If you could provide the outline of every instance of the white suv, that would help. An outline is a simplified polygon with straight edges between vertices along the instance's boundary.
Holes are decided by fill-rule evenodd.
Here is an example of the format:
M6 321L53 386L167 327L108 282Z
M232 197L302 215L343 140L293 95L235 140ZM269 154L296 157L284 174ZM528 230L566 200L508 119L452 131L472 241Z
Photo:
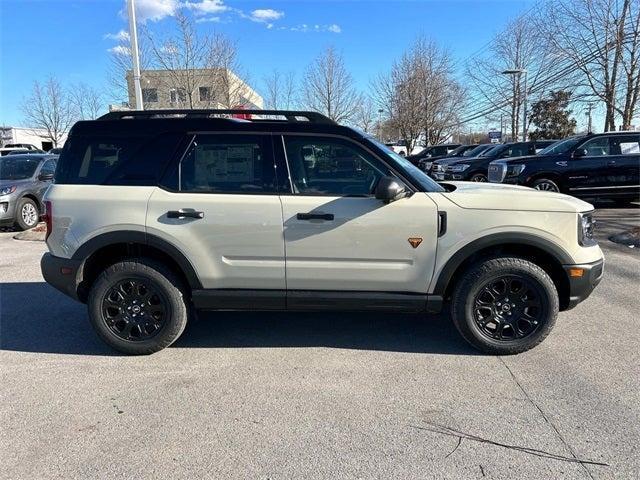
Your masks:
M568 196L515 186L455 182L439 185L403 158L373 140L313 112L240 111L251 120L226 117L239 112L217 111L172 111L112 112L97 120L79 122L73 127L59 160L55 180L45 195L48 248L41 262L44 278L59 290L88 305L90 319L100 337L117 350L132 354L152 353L172 344L182 333L192 310L374 310L437 313L448 302L455 326L466 340L484 352L507 354L525 351L543 340L554 325L558 311L569 309L587 297L603 276L603 254L593 238L592 205Z

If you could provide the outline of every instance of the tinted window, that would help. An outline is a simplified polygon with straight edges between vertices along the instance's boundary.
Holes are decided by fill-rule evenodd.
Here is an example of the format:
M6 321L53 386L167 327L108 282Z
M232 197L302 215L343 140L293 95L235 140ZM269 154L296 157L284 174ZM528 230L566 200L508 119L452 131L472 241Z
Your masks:
M56 165L56 164L55 160L47 160L43 165L40 171L40 174L49 175L53 175L55 171Z
M611 144L612 154L617 155L640 155L640 135L636 134L637 135L623 135L611 137Z
M40 159L16 158L17 157L12 158L9 156L0 160L0 180L18 180L31 178L35 173L36 169L40 163Z
M579 137L575 137L563 140L554 143L539 152L540 155L549 155L566 153L578 143L583 138Z
M219 193L244 193L249 194L276 193L275 170L272 161L265 151L265 138L257 135L197 135L180 165L180 190L188 192Z
M143 88L142 91L143 102L158 102L158 93L156 88Z
M611 154L610 149L609 137L599 137L588 141L579 148L586 150L586 156L590 157L599 156L607 156Z
M368 196L373 194L375 186L382 176L390 175L390 171L383 163L363 149L348 141L334 138L289 136L285 138L286 152L295 193L310 195L355 196Z
M509 157L513 157L530 155L535 153L533 146L533 144L527 143L522 143L518 144L514 144L509 148L507 153L503 154Z

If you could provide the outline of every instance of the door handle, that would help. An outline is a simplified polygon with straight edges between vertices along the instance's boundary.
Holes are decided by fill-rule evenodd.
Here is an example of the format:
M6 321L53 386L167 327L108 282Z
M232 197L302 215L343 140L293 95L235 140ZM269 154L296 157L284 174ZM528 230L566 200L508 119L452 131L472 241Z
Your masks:
M204 218L204 212L198 211L191 209L179 209L181 210L169 211L167 213L167 218L178 218L176 219L185 218L189 218L200 219Z
M615 165L616 163L616 161L614 160L609 160L607 164L608 165Z
M297 216L296 216L298 220L323 220L330 221L334 220L334 215L332 214L316 213L318 214L310 213L297 213Z

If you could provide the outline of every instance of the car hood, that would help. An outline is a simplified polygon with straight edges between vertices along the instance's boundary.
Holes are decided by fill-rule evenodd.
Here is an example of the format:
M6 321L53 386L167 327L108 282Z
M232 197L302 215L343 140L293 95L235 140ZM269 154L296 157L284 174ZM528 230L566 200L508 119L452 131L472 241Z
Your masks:
M453 191L441 193L447 198L461 208L469 209L490 210L537 211L550 212L568 212L572 213L590 211L594 208L591 204L564 194L537 190L527 187L512 185L472 182L443 182L444 187L454 187Z
M436 163L439 165L448 165L455 162L460 161L464 158L464 159L468 159L477 158L475 157L446 157L442 158L436 159L434 163Z
M31 178L27 179L15 180L8 180L0 179L0 188L4 188L6 187L15 185L15 186L19 187L22 185L31 184L34 180Z
M512 157L495 160L495 162L514 163L516 164L530 161L535 160L539 160L545 158L547 158L547 156L534 155L528 155L526 156Z

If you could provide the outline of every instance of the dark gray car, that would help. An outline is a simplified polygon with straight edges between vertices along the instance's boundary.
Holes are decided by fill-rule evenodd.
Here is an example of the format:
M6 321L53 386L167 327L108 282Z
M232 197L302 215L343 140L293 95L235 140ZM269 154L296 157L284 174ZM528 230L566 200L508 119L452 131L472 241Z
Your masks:
M38 222L43 211L42 197L53 179L58 155L49 155L24 154L7 156L0 158L0 225L13 225L22 230L33 228Z

